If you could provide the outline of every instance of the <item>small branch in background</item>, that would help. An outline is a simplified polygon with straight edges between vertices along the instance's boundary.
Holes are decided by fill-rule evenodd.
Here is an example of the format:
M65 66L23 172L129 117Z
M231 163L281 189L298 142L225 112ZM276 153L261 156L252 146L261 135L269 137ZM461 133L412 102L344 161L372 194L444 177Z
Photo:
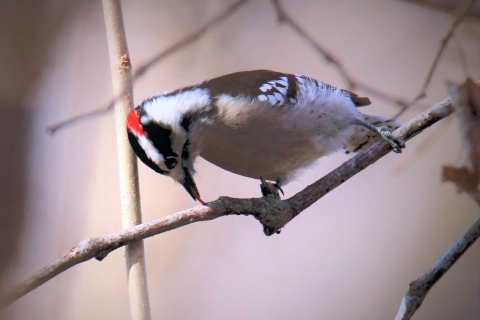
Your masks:
M162 61L171 55L179 51L190 44L198 40L209 31L233 15L239 8L251 0L239 0L224 11L205 24L204 26L180 40L158 54L142 65L137 68L132 77L132 81L135 82L150 69L156 64ZM47 127L47 132L51 134L55 133L60 129L64 128L77 122L83 120L107 113L113 109L114 104L126 93L122 92L113 98L104 106L86 113L72 117L51 125Z
M133 92L131 66L123 20L120 0L102 0L112 75L113 96L120 97L115 103L116 130L119 168L121 209L122 217L122 228L129 228L142 223L139 189L137 162L136 156L130 146L125 128L127 115L133 107ZM143 240L131 241L125 248L125 255L131 319L138 320L151 320L150 304L149 300L144 247Z
M460 59L462 70L464 74L465 78L470 78L470 75L468 70L467 61L466 55L464 50L460 44L458 39L459 38L454 35L453 36L454 43L458 53Z
M437 282L480 236L480 217L457 241L429 270L416 280L411 282L409 289L403 298L401 305L397 314L394 320L409 320L421 305L429 291Z
M152 59L138 68L133 75L134 82L148 70L156 64L172 54L177 52L191 43L198 40L210 30L214 27L220 24L227 19L232 15L242 6L250 0L239 0L232 5L223 12L211 20L201 28L171 46L167 49L153 57Z
M291 28L302 38L307 42L328 62L333 64L347 85L349 90L360 89L364 91L368 94L374 95L398 106L404 108L409 104L402 99L393 97L388 94L356 80L348 73L346 69L341 63L339 59L324 46L310 36L308 34L302 27L296 23L284 9L279 0L272 0L272 2L276 11L279 22L287 25Z
M459 125L464 145L462 155L461 155L463 166L459 168L449 167L443 167L443 179L456 183L460 191L465 191L480 205L480 113L480 85L474 83L471 79L467 79L465 83L460 86L455 84L449 84L449 90L451 94L452 104L460 121ZM421 305L429 291L471 245L477 240L480 235L480 219L478 219L452 247L436 262L434 266L418 279L410 283L410 287L403 299L395 320L409 320Z
M430 67L426 77L420 91L417 95L411 102L400 109L397 114L392 117L394 120L401 116L408 108L415 104L426 96L426 93L434 73L439 63L441 57L447 44L454 34L455 30L467 13L471 6L476 0L465 0L459 4L455 11L453 15L453 19L450 27L446 34L441 41L440 45Z
M79 263L92 259L102 260L113 250L137 240L146 238L178 228L195 222L211 220L227 215L252 215L262 224L265 235L272 235L277 233L290 221L322 197L350 178L390 152L392 148L385 142L378 142L362 153L350 159L339 167L316 182L290 198L282 201L270 195L265 198L241 199L222 197L205 205L200 206L170 215L166 217L142 224L102 237L87 239L71 249L66 255L45 267L9 292L7 297L1 300L2 306L8 305L64 271ZM454 109L448 97L395 131L401 139L408 140L420 133L425 129L451 114Z

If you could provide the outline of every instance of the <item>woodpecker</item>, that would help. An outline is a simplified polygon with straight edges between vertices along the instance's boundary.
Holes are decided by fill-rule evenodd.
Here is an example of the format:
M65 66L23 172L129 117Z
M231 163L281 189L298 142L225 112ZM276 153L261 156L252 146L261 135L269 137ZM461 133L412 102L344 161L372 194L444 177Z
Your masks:
M361 114L356 108L370 105L370 100L351 92L302 75L296 75L266 70L255 70L229 74L176 90L157 94L145 100L128 114L126 124L129 141L138 158L156 172L170 177L182 185L193 198L203 203L193 177L195 160L199 156L227 171L251 178L274 181L273 185L283 193L281 187L290 182L301 169L310 167L320 158L342 149L347 153L362 151L376 141L385 140L399 154L406 144L391 132L400 125L386 118Z

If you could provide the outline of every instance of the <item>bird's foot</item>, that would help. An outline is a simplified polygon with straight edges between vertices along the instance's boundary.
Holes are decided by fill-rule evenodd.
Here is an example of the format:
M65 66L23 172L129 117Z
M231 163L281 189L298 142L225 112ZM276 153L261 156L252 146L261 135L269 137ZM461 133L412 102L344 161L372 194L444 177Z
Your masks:
M375 131L386 141L392 146L394 152L398 153L402 152L401 148L405 148L405 142L392 133L390 129L389 128L384 126L385 127L376 127Z
M401 153L403 151L400 149L405 148L405 142L401 139L395 135L393 133L389 127L385 126L376 126L367 122L357 119L352 122L357 125L360 125L375 132L381 136L383 140L389 143L393 149L393 151L397 153Z
M275 198L280 199L280 195L279 192L281 192L283 196L284 194L284 193L282 189L278 184L279 183L274 183L268 182L261 177L260 178L261 182L260 186L263 197L267 197L269 195L273 195Z

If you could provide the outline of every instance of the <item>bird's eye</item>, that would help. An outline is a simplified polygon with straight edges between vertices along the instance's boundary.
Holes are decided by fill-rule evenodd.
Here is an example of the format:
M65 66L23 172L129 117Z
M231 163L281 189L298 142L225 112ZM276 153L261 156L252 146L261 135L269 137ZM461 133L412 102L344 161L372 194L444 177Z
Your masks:
M166 166L169 170L171 170L176 166L178 162L176 157L172 156L170 156L166 158L164 162Z
M189 131L189 127L192 121L192 118L190 117L185 117L182 119L181 126L184 130L188 132Z

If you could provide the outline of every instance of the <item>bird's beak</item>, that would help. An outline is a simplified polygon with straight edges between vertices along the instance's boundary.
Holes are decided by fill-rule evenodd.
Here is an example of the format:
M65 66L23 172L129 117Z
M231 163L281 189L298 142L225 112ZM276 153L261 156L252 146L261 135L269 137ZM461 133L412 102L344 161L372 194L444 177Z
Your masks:
M196 185L194 180L192 176L187 168L183 167L184 171L184 181L182 184L183 186L186 190L191 196L194 200L198 200L200 203L205 204L205 202L201 199Z

